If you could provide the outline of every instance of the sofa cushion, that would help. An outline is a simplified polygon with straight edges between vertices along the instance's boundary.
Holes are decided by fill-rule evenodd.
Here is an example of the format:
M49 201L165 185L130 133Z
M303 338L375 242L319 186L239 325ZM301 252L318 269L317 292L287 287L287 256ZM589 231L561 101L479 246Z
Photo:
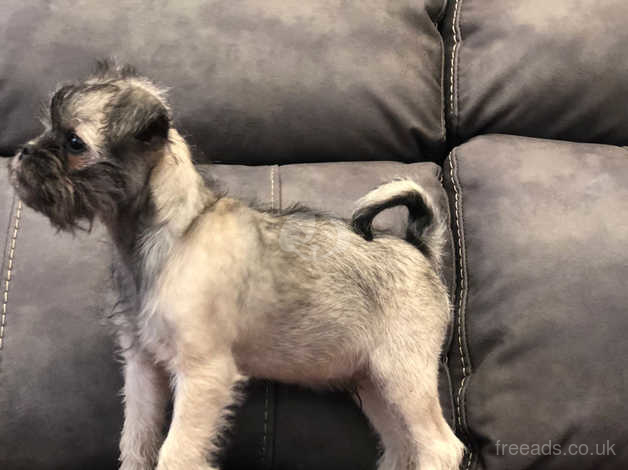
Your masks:
M444 158L444 124L441 86L442 44L436 25L445 9L446 0L365 0L353 3L342 0L311 0L303 3L274 0L159 2L127 0L115 2L64 2L4 0L0 17L0 155L12 154L16 146L38 132L39 126L35 117L38 107L58 82L84 76L96 59L112 55L136 65L144 73L169 88L176 121L202 153L213 161L256 163L353 160L393 160L414 161Z
M623 145L628 143L628 56L625 49L628 42L628 3L624 0L510 0L451 0L448 16L443 28L447 46L447 108L450 136L460 142L479 134L492 132L578 141Z
M0 200L0 246L3 251L1 279L2 305L4 325L1 329L0 374L0 468L13 470L70 469L87 468L101 470L114 468L121 415L119 391L122 387L119 367L113 359L113 347L104 324L106 309L105 287L110 277L110 250L100 226L89 237L81 233L74 239L66 234L58 234L43 217L22 205L9 189L5 159L0 159L0 186L5 197Z
M628 150L617 147L495 135L476 138L452 151L444 173L452 204L459 278L455 304L457 312L455 343L449 358L455 392L458 429L471 446L472 465L466 460L464 468L492 470L616 469L628 467L628 376L626 372L628 317L626 280L628 276Z
M111 308L110 260L112 251L102 227L96 226L91 234L78 233L76 237L54 231L44 217L26 207L21 207L8 186L5 161L0 160L0 242L3 281L10 277L0 363L0 468L13 470L74 469L116 469L117 443L121 426L120 375L103 317ZM373 469L377 454L377 441L360 410L348 394L314 392L291 386L254 380L249 387L246 401L238 411L226 451L222 457L224 470L294 470L318 470ZM276 208L285 207L297 201L346 217L350 215L354 201L373 187L396 176L410 177L423 185L447 211L446 196L440 184L440 168L432 163L356 162L349 163L273 166L204 165L200 170L217 178L231 194ZM402 211L384 213L377 221L380 226L403 234L407 215ZM451 419L452 410L447 369L442 367L441 394L446 416ZM15 236L16 217L20 218Z

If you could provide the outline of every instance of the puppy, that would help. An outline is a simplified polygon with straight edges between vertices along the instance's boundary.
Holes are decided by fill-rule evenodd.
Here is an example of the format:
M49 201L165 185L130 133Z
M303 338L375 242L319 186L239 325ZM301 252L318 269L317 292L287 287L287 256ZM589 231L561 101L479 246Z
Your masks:
M124 394L125 418L120 445L122 470L216 470L211 462L231 404L237 402L241 383L252 376L315 387L358 386L363 409L380 436L384 450L378 470L457 470L464 448L443 418L437 390L439 357L450 315L447 293L438 273L445 224L429 196L411 180L397 180L379 187L360 200L351 224L300 209L283 212L259 210L219 193L205 183L193 165L188 146L173 126L163 91L131 69L106 64L88 80L61 87L52 97L45 132L22 147L10 164L10 180L25 203L46 215L56 228L72 231L97 218L107 227L121 261L120 281L135 308L114 318L124 363ZM405 204L410 211L406 241L384 234L372 235L371 222L381 209ZM171 386L174 392L174 410L167 438L161 437Z

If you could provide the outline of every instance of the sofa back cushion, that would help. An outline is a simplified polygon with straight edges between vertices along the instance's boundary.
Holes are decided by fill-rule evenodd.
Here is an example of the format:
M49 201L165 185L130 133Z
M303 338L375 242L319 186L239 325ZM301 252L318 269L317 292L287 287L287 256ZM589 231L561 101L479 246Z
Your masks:
M624 0L478 0L472 1L452 0L449 4L448 20L442 25L447 45L447 108L450 136L460 142L479 134L500 133L620 145L628 144L628 30L626 23L628 16L628 3Z
M176 122L198 150L199 158L222 162L271 163L353 160L394 160L413 161L442 158L445 135L441 87L442 43L436 24L445 10L446 0L363 0L355 3L342 0L314 0L298 2L271 0L164 2L125 0L114 2L64 2L4 0L0 12L0 155L12 154L17 146L40 131L36 115L39 105L60 81L77 79L92 69L96 59L112 56L135 65L143 73L171 89L170 95Z

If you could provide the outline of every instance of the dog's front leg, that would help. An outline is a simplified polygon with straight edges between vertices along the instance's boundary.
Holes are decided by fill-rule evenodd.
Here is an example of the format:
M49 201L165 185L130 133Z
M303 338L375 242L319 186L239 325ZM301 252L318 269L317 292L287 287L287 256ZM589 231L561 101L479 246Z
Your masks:
M168 376L164 370L156 364L150 354L138 348L130 348L123 353L124 362L124 422L120 444L120 452L121 470L153 470L157 462L158 453L163 440L163 435L166 413L166 408L169 396Z
M192 359L182 358L177 363L177 369L175 373L175 396L173 417L168 435L161 450L157 470L213 470L217 468L209 463L216 449L218 436L225 426L230 406L237 400L239 385L245 378L239 374L230 351L219 354L212 354L205 359L199 358Z

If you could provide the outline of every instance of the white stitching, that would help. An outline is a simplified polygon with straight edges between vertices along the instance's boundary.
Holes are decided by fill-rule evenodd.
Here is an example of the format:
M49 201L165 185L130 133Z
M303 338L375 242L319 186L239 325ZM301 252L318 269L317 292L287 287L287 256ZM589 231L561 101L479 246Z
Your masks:
M462 249L461 234L459 222L460 199L457 187L454 180L453 167L453 157L450 166L450 174L454 191L455 205L456 227L457 235L458 253L460 261L459 265L460 277L459 313L461 311L463 298L462 293L465 287L465 283L462 260L463 254ZM459 351L461 355L461 359L463 376L467 377L466 368L462 346L461 325L461 317L459 314L458 323L458 327Z
M458 313L458 338L460 358L463 376L456 396L456 405L458 417L458 424L461 430L466 433L463 429L462 416L462 394L465 383L468 377L463 348L462 337L462 320L463 298L463 293L466 286L465 282L463 266L463 253L460 223L461 200L458 190L457 185L454 178L455 150L453 150L450 156L450 179L454 190L456 227L457 235L458 253L459 257L460 283ZM468 462L465 468L467 470L470 468L473 458L473 451L469 445L468 452Z
M269 403L270 385L267 381L265 384L265 392L264 415L263 438L263 457L262 462L264 466L266 466L267 458L267 443L268 423L269 411L268 409ZM275 191L274 187L275 171L275 166L271 166L270 169L271 191L271 210L275 210Z
M268 440L268 406L270 389L270 385L267 381L264 385L265 390L264 405L264 437L262 443L263 450L262 448L263 455L262 459L262 463L266 468L266 459L268 456L268 448L267 444ZM270 170L270 206L271 210L275 210L275 167L271 165Z
M263 463L266 467L267 457L267 439L268 423L269 411L268 409L269 405L269 401L270 385L267 381L265 384L265 392L264 415L263 440Z
M274 166L271 166L270 170L271 188L271 209L273 210L275 209L274 198Z
M10 285L12 278L16 241L20 225L22 209L22 202L18 199L17 209L16 209L14 226L11 238L8 261L8 266L5 281L2 303L2 311L0 319L0 350L3 348L4 334L5 329L8 304L8 297Z
M455 114L454 95L455 87L454 82L455 84L454 70L455 66L456 52L458 44L458 39L456 27L456 23L459 15L459 0L456 0L454 7L454 10L452 22L453 44L452 49L450 69L450 110L453 126L453 122Z

